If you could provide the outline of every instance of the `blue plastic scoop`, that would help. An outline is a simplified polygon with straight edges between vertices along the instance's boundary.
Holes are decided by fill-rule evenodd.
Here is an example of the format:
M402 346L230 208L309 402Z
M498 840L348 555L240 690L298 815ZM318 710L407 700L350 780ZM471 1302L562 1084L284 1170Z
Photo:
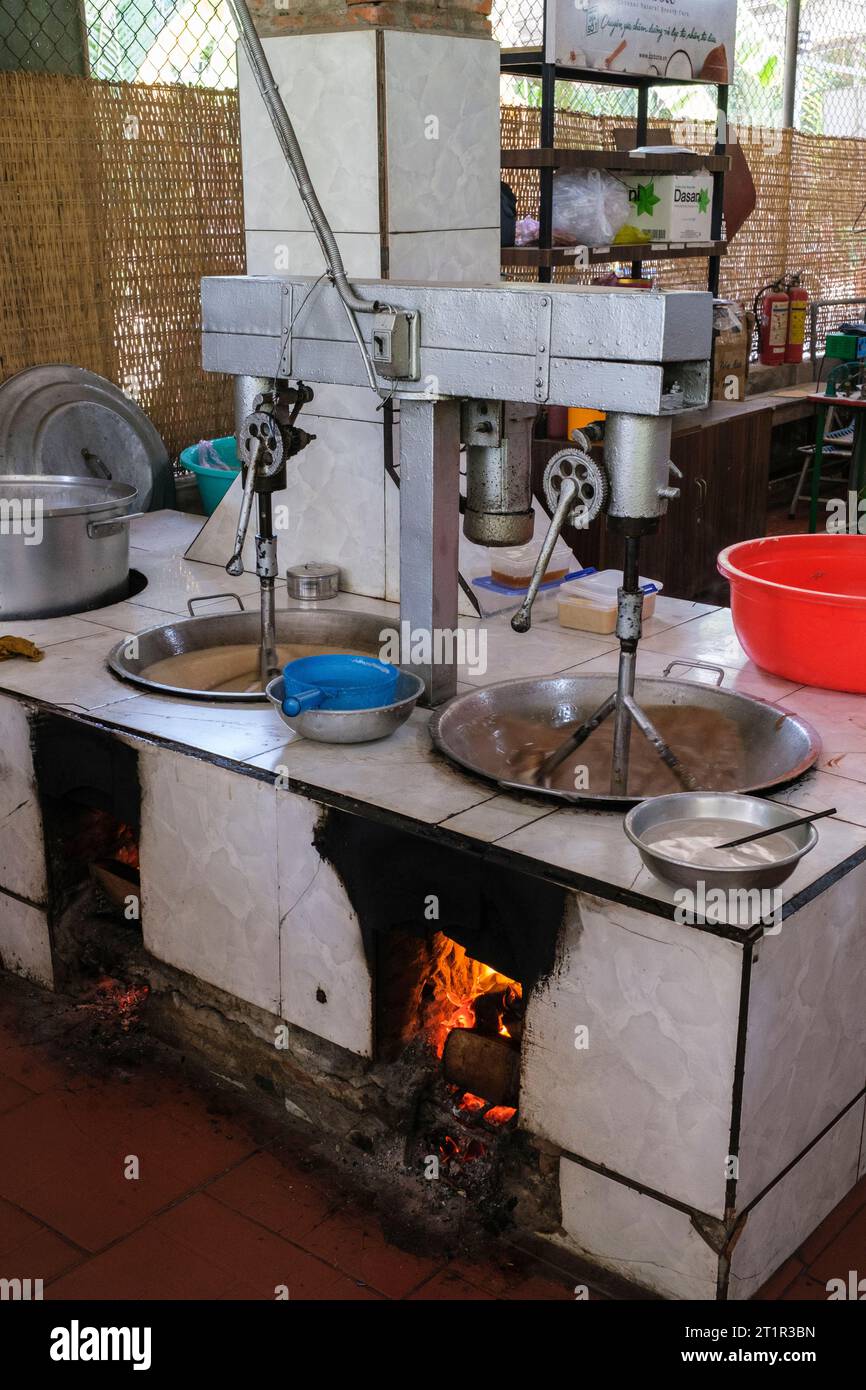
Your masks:
M394 701L399 672L396 667L372 657L340 654L328 654L301 658L287 664L283 673L284 688L283 711L288 717L295 717L310 709L339 710L359 710L386 706Z

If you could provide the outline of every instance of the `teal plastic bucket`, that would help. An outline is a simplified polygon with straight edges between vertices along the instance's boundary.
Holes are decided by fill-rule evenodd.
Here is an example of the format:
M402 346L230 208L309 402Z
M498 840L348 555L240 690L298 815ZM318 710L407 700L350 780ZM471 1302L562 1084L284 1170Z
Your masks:
M181 465L195 474L201 500L206 515L211 515L227 492L241 468L241 464L237 457L235 436L230 436L208 441L202 441L181 451L180 458ZM231 466L231 471L219 468L208 462L212 450L221 461Z

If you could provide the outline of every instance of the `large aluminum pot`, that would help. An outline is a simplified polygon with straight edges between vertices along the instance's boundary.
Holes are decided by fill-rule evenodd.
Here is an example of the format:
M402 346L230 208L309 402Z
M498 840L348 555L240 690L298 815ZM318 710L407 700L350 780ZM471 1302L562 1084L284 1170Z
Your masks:
M66 476L0 475L0 621L25 618L42 618L80 612L122 600L128 593L129 559L128 522L140 514L130 512L137 493L130 484Z

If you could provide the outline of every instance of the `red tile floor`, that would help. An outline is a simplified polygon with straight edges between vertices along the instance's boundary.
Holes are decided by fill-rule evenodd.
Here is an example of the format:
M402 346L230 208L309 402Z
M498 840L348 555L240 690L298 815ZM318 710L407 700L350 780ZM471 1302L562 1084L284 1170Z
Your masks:
M358 1208L332 1175L299 1149L278 1157L256 1141L244 1120L220 1114L200 1092L154 1065L86 1067L54 1048L35 1043L5 988L0 984L0 1278L42 1278L47 1299L273 1299L278 1286L286 1286L291 1299L534 1300L573 1299L573 1288L553 1270L522 1265L506 1247L495 1247L481 1259L454 1261L411 1253L387 1241L375 1216ZM824 1299L826 1280L841 1270L866 1269L866 1184L864 1180L767 1285L765 1298Z

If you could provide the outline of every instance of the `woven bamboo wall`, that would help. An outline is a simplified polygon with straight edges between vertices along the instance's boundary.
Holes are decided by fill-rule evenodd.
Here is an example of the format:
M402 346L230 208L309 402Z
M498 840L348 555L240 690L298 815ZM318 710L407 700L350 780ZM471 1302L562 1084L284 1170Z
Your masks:
M199 282L202 275L244 271L242 194L237 94L174 86L118 85L50 75L0 73L0 380L38 362L67 362L89 368L121 384L153 420L173 455L188 443L231 430L230 382L200 371ZM866 294L865 234L852 231L866 194L866 142L759 130L744 145L758 191L758 207L722 264L722 293L751 300L756 289L785 270L801 270L812 295ZM574 147L613 148L615 129L627 122L560 112L556 142ZM503 107L503 143L511 149L536 145L540 134L538 110ZM705 286L706 262L698 259L658 264L657 274L663 286ZM527 171L508 171L523 215L537 212L538 177ZM710 146L711 130L691 132L689 143Z
M0 90L0 380L36 363L63 362L86 367L119 383L154 422L171 454L197 439L231 431L231 382L200 371L199 279L204 275L244 271L242 194L236 95L177 86L116 85L48 75L1 73Z
M739 134L755 182L758 207L733 241L721 267L721 294L726 297L751 300L758 288L786 271L801 271L812 298L866 293L866 231L853 231L866 196L866 142L861 141L754 128ZM615 149L614 130L631 126L627 120L557 112L556 144L568 148ZM502 143L505 148L531 148L539 143L540 119L537 109L502 107ZM650 264L662 287L706 287L707 262L699 258ZM507 170L502 174L517 194L520 216L538 214L538 176L531 171ZM709 151L715 131L708 124L689 128L688 146ZM598 266L592 271L557 271L557 276L568 280L587 279L604 272Z

